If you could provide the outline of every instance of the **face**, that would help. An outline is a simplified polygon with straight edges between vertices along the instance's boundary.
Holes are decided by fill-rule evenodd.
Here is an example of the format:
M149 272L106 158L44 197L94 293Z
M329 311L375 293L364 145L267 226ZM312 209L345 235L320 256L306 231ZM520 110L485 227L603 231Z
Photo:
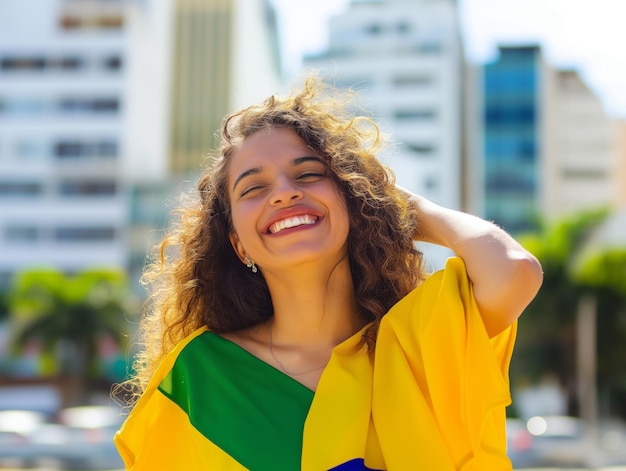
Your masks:
M230 239L240 259L251 258L264 272L277 271L283 267L309 263L336 263L347 258L347 240L349 225L346 203L326 165L326 159L309 148L293 129L286 128L274 128L260 131L245 139L241 146L231 155L228 177L228 184L234 230Z

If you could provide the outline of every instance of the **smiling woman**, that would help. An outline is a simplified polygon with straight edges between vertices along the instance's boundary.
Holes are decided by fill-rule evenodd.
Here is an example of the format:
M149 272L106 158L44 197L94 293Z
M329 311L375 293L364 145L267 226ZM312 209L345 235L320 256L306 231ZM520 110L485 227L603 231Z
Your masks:
M537 260L497 226L470 215L448 209L396 187L392 173L375 157L381 142L377 125L368 118L350 115L351 96L326 87L312 74L302 89L287 97L273 97L226 117L214 163L198 181L197 196L181 207L144 278L151 288L151 309L143 319L143 350L136 362L136 376L128 383L136 393L132 411L115 439L128 469L243 470L394 470L417 469L455 470L512 469L506 454L504 407L510 402L507 369L515 338L516 320L538 290L543 275ZM420 240L443 245L456 252L441 272L426 274L414 242Z
M274 284L273 276L278 272L281 279L289 266L294 272L305 271L310 278L319 269L329 264L340 270L348 260L346 243L349 229L346 202L331 174L323 157L318 154L311 156L312 151L292 128L278 127L260 131L249 137L231 155L229 173L233 182L229 196L233 229L231 241L240 260L253 260L261 266L266 281L270 286ZM282 281L274 289L293 289ZM288 298L287 293L279 295L276 291L274 297L280 300ZM299 276L292 276L290 280L298 280Z

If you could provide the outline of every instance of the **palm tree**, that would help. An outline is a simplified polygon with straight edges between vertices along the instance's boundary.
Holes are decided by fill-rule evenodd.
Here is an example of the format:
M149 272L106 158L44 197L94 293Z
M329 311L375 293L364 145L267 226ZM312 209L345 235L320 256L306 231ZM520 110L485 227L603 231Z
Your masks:
M34 343L39 346L41 372L42 376L53 376L70 379L70 389L63 399L67 404L83 400L86 382L102 377L99 352L99 344L105 336L122 346L126 342L129 308L127 279L123 272L110 270L88 270L69 277L60 271L39 269L24 271L16 275L10 299L10 305L13 336L11 342L14 354L23 352L26 347Z
M580 413L580 382L576 379L580 374L576 353L585 339L579 325L581 308L591 306L588 300L592 300L595 336L591 340L598 358L597 380L604 397L625 397L626 369L626 329L622 318L626 312L626 240L623 247L608 247L601 243L589 244L610 214L605 208L576 214L545 226L537 233L518 237L523 245L538 257L544 269L544 283L537 296L528 307L520 324L515 356L511 366L512 382L532 383L547 375L558 376L568 395L568 413L575 415ZM626 416L626 411L613 407L620 401L613 401L608 405L612 413Z

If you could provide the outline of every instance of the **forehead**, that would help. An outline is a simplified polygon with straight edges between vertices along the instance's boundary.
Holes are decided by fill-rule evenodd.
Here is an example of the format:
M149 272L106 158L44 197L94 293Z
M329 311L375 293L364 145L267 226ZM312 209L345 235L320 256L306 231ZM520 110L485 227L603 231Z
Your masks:
M282 127L276 128L267 128L259 131L244 139L241 144L234 152L233 157L245 157L243 158L262 157L267 153L274 154L278 154L296 150L303 150L312 151L301 137L292 128Z
M232 183L239 174L252 168L263 168L269 165L274 165L290 163L296 158L306 156L313 156L322 157L319 153L310 148L302 138L291 128L267 128L259 131L243 140L240 146L234 150L230 157L229 174L228 180Z

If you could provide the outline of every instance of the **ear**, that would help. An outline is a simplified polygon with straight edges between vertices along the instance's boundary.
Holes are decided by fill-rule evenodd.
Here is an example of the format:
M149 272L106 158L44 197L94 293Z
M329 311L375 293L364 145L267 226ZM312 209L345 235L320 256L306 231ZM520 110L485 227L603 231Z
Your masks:
M242 263L246 263L245 258L246 260L246 253L236 233L232 231L229 237L232 246L236 254Z

